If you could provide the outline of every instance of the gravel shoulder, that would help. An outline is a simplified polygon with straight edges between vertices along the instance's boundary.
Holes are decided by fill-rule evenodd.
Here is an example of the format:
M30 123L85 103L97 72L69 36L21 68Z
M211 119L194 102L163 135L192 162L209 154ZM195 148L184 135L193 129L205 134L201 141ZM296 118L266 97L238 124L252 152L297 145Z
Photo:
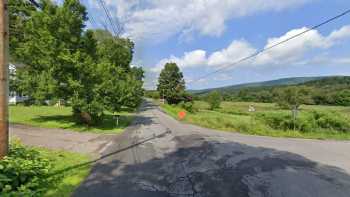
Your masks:
M11 139L12 137L20 139L22 143L31 146L46 147L44 148L63 150L80 153L89 154L98 157L102 151L103 152L112 142L118 136L116 135L98 134L77 132L60 129L56 129L40 128L17 124L11 124L9 130Z

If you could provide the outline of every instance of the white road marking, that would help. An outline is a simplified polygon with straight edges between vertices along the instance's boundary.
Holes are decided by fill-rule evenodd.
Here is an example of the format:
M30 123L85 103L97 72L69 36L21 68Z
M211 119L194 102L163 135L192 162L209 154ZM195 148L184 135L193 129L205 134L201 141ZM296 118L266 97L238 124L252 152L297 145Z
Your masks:
M99 152L101 154L106 151L108 147L112 145L114 143L111 141L105 145Z

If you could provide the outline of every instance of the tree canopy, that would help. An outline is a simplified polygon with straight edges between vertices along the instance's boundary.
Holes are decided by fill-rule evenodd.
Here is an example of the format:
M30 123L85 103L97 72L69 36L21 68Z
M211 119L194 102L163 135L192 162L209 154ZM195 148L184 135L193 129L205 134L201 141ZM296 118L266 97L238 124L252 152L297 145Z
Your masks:
M15 91L28 95L35 104L45 104L47 100L63 99L72 105L74 114L78 117L82 114L88 115L94 123L103 118L104 110L116 112L125 107L135 108L140 103L143 92L143 69L130 66L133 55L134 44L131 40L114 36L109 32L102 30L85 30L85 23L87 19L86 8L77 0L64 0L62 5L58 5L49 0L40 0L41 10L35 9L31 4L24 0L9 0L11 21L10 28L11 37L10 44L11 61L17 65L15 87Z
M167 101L168 103L172 104L176 104L184 100L185 94L185 82L183 78L183 75L176 63L166 63L159 76L158 82L157 89L161 97L164 97Z
M213 110L220 107L220 106L222 99L220 93L217 91L213 91L209 93L206 99L210 106L210 109Z

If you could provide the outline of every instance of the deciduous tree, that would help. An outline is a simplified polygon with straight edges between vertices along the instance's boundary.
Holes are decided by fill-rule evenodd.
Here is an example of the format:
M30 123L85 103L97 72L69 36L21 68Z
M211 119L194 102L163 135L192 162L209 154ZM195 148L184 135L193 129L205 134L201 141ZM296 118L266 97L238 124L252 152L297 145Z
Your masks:
M222 99L221 95L220 94L218 91L213 91L209 93L207 97L207 102L209 103L211 111L212 110L213 110L220 107L220 106Z

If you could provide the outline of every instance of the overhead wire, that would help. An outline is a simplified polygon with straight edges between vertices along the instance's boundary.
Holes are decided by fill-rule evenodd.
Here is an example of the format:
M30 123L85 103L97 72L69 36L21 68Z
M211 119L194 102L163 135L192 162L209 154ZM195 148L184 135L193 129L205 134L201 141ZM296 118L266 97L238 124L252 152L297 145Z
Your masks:
M235 62L227 66L222 67L212 72L206 74L192 81L188 82L188 84L192 84L202 80L214 74L218 73L238 64L239 64L255 57L278 46L290 41L307 33L318 28L327 24L346 15L350 13L350 9L348 9L343 12L335 16L328 19L323 22L318 24L311 27L306 30L294 35L287 38L274 44L264 48L243 58L242 58Z

